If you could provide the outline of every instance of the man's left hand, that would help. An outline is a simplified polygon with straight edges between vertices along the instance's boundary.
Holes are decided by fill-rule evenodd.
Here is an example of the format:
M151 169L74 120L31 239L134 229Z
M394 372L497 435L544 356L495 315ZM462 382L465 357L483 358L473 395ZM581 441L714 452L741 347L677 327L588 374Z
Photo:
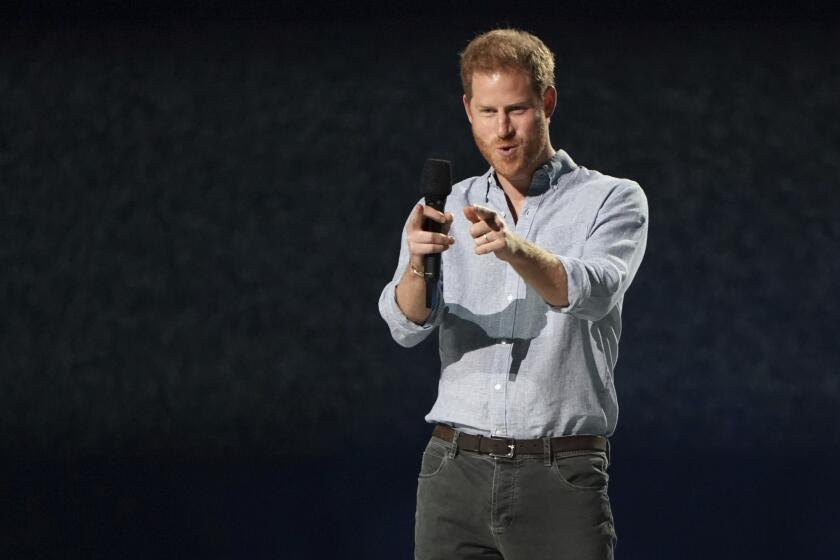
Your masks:
M478 255L493 253L501 260L510 262L520 249L521 239L513 233L509 231L505 222L494 210L480 205L464 206L464 215L472 224L468 230L476 243L475 252Z

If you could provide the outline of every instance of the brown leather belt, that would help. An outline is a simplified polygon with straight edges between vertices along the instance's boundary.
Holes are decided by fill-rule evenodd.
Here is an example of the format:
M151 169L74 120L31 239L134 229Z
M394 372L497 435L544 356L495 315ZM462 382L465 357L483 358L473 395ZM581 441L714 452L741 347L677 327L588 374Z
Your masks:
M525 440L495 437L488 437L458 432L457 447L462 450L488 454L494 457L500 457L511 458L519 454L538 454L571 451L592 450L606 452L609 456L609 442L605 437L594 435L579 435ZM456 430L444 425L437 424L431 435L451 443L455 437Z

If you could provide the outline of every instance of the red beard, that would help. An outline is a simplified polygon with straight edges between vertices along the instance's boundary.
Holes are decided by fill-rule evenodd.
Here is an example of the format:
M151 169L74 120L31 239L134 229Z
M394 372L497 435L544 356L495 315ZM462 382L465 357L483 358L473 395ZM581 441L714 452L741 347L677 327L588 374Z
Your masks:
M540 161L548 136L548 123L544 119L537 128L538 133L530 138L523 138L519 136L515 136L505 139L496 138L492 144L486 143L479 138L473 129L474 139L482 155L495 170L499 174L510 180L522 176L532 177L533 172L545 161ZM501 154L496 150L501 146L515 146L509 156Z

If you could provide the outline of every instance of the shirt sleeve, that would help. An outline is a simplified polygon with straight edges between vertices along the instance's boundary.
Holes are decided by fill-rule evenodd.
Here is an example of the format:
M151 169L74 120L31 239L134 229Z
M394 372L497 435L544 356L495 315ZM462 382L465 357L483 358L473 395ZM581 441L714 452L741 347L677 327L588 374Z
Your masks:
M408 264L409 256L407 248L407 239L405 226L402 232L400 253L397 267L392 279L384 288L379 299L379 308L380 314L387 324L394 340L402 346L407 347L415 346L427 338L438 324L442 315L441 311L444 307L443 298L442 281L438 282L436 286L437 292L434 305L429 316L423 325L419 325L408 319L399 307L396 300L396 288Z
M641 263L646 247L648 227L648 205L644 192L637 183L630 181L619 186L609 194L600 209L591 232L585 243L582 258L577 258L561 255L555 255L565 268L568 280L568 295L569 305L563 307L551 306L555 310L582 319L593 321L600 320L619 302L630 285Z

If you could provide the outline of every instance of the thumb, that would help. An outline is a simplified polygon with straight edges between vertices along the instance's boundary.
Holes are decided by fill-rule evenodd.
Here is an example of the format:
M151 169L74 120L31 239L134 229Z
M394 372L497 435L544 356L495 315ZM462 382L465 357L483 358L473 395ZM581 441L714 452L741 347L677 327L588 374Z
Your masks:
M495 222L496 212L488 208L481 206L477 205L473 207L479 219L486 221L489 223Z
M503 225L496 211L486 207L478 205L474 206L477 217L488 224L491 229L498 231Z
M476 211L476 206L465 206L463 210L464 216L472 223L477 223L480 219Z

